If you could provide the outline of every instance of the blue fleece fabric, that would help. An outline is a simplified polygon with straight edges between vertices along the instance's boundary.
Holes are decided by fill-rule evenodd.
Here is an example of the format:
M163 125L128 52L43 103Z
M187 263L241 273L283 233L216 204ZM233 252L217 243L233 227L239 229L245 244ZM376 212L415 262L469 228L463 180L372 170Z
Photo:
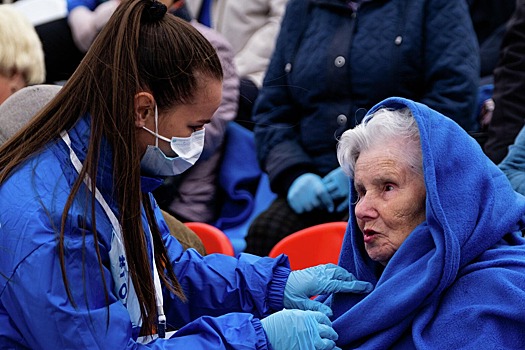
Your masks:
M222 195L219 217L213 225L223 230L234 227L241 224L247 220L254 209L255 201L255 195L262 172L257 161L256 156L254 136L252 132L235 122L228 123L226 134L223 157L219 173L219 183Z
M399 248L385 268L370 260L364 249L363 236L356 223L353 205L350 209L350 219L340 258L340 264L356 275L357 279L372 282L376 287L369 295L338 294L329 299L334 313L333 327L339 335L338 345L344 349L518 349L525 347L525 241L517 231L524 226L525 198L513 191L506 177L483 153L478 144L453 121L423 105L401 98L389 98L375 106L369 114L381 107L397 109L409 107L416 119L420 129L427 196L426 201L426 221L417 227ZM355 191L353 191L349 202L355 204Z

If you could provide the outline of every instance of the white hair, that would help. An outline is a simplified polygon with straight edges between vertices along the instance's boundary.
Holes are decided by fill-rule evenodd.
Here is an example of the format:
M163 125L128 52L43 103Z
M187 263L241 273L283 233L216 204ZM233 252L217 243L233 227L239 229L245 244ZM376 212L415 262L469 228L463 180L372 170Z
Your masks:
M405 108L396 110L386 108L382 108L371 114L366 116L360 124L342 134L337 146L337 152L338 160L345 173L352 178L354 177L355 165L360 153L374 147L385 145L394 142L398 142L403 149L408 166L417 174L423 175L422 156L419 131L416 121L409 108Z
M28 85L44 83L45 77L45 71L44 54L42 44L34 27L27 18L10 4L0 4L0 73L10 78L15 71L21 73Z

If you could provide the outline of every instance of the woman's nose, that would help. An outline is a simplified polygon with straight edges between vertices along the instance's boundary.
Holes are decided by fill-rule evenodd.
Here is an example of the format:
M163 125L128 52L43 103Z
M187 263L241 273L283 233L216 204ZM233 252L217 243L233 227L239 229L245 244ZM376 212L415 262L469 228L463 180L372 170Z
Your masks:
M369 219L373 219L377 217L377 212L373 203L374 202L372 198L371 197L367 195L363 195L359 200L356 205L355 208L355 214L358 219L363 220Z

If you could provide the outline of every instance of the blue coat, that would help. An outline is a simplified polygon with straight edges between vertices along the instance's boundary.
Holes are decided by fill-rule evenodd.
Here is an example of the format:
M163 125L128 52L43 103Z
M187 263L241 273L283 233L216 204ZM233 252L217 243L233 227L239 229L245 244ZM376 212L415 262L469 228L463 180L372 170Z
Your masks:
M108 315L92 234L85 233L85 255L82 254L82 241L81 222L85 219L91 228L91 216L84 217L86 187L82 189L69 214L65 236L65 267L77 308L73 307L65 292L57 251L57 233L63 208L73 182L78 175L69 158L69 149L61 139L44 147L43 151L22 164L0 187L0 348L65 349L79 348L86 349L104 348L111 349L137 348L136 340L139 329L132 327L129 312L113 291L114 285L109 266L109 255L112 227L102 207L96 203L98 243L109 293L109 328L106 323ZM287 258L261 258L243 253L237 258L216 254L202 257L193 249L183 250L181 245L169 232L158 207L154 207L171 263L188 299L187 303L180 302L175 296L164 290L164 308L168 324L180 328L172 340L157 339L148 347L158 349L221 349L243 348L264 349L268 347L265 333L258 318L282 308L283 290L290 271ZM97 185L113 212L117 212L112 194L112 151L106 146L102 146ZM73 148L82 161L84 157L89 136L89 118L84 118L69 132ZM150 191L160 181L143 178L143 191ZM143 211L143 224L147 225Z
M364 1L358 11L354 13L345 0L291 0L288 5L276 46L262 89L254 107L255 134L259 160L263 169L269 174L272 188L275 192L285 193L293 180L303 172L313 172L322 176L338 166L336 155L336 137L359 122L370 107L387 97L400 96L424 103L457 121L464 129L473 130L477 128L474 114L479 76L479 48L465 1L435 0L414 0ZM305 9L310 2L309 14Z
M498 166L505 174L509 180L514 190L523 195L525 195L525 127L522 127L513 143L509 147L508 153L506 156Z

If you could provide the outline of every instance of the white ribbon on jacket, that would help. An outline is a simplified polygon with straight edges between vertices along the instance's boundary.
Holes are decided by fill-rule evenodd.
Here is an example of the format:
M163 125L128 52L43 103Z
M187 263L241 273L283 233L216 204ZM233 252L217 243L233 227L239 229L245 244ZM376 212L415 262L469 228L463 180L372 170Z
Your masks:
M112 235L110 253L109 251L111 271L115 286L114 292L122 303L127 308L133 327L140 327L142 323L140 309L137 296L130 278L120 223L100 192L95 186L95 197L104 210L110 221L113 228ZM165 322L165 318L163 310L163 303L162 290L160 280L154 258L153 265L154 281L159 318L159 323ZM78 174L82 169L82 164L71 146L71 141L68 132L64 131L60 134L70 151L70 159ZM84 182L93 193L92 183L90 177L86 175ZM154 256L153 245L153 240L150 231L149 233L152 250L152 256Z

